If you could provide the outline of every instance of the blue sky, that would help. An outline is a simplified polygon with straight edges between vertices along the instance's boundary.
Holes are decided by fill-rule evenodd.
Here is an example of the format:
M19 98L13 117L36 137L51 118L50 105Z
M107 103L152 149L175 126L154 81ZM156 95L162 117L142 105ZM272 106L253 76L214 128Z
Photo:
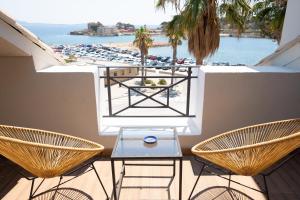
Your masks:
M155 0L0 0L0 9L8 14L15 19L21 21L43 23L70 24L85 23L91 21L100 21L106 25L112 25L119 21L142 25L143 24L159 24L163 21L171 20L171 16L175 14L174 9L168 7L164 13L164 11L155 9Z

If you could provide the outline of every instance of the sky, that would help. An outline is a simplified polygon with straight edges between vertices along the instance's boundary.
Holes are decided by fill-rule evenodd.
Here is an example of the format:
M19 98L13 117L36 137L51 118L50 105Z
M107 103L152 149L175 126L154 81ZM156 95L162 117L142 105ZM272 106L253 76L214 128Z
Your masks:
M86 23L93 21L99 21L106 25L113 25L120 21L137 25L149 24L150 25L157 25L164 21L168 21L175 13L171 6L166 8L166 11L156 9L155 4L156 0L0 0L0 10L3 11L16 20L34 23L72 24Z

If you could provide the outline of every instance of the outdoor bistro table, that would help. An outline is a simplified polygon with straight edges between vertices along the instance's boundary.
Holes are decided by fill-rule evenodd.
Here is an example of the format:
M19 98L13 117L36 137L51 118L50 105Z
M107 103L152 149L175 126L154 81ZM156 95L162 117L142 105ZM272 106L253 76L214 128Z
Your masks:
M176 160L180 161L179 162L179 200L183 199L182 198L182 154L180 144L178 140L175 128L122 128L119 134L114 147L111 157L112 178L113 182L113 199L115 200L119 199L120 193L122 188L122 184L123 178L126 178L125 171L125 166L169 166L173 168L173 173L170 177L171 179L167 187L169 192L169 188L173 181L175 177L176 171ZM122 168L120 178L116 183L115 166L115 161L122 161ZM126 162L130 160L140 161L149 160L153 161L158 160L169 160L173 162L166 164L162 163L138 163ZM157 142L153 144L148 144L144 142L144 137L149 135L157 137Z

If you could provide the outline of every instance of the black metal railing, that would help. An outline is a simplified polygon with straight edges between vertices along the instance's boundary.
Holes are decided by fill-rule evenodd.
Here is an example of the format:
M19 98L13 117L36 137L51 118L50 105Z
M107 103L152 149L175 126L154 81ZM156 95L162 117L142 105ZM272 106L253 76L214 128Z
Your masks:
M142 68L141 66L135 67L102 67L102 66L98 68L102 68L104 73L99 78L105 80L105 87L107 88L108 104L108 115L104 115L103 117L195 117L195 115L190 113L190 106L191 84L191 80L197 78L197 76L192 76L192 68L197 68L194 66L174 66L168 68L176 69L183 68L187 69L185 73L175 73L176 75L167 75L153 75L145 76L138 73ZM181 111L174 107L170 105L170 91L176 86L184 82L187 82L186 87L186 94L185 111ZM127 88L128 92L128 105L121 109L117 111L113 112L112 95L112 84L117 84L122 87ZM166 108L174 111L177 115L122 115L122 111L123 112L129 109L133 109L136 108L150 108L157 109ZM150 79L176 79L177 81L167 85L151 86L153 85L129 85L123 80L136 79L138 78L144 80L145 78ZM123 69L137 69L137 75L128 75L124 74L120 75L116 74L116 69ZM145 97L135 102L132 102L132 98L131 96L132 92L138 94ZM156 96L164 92L166 93L166 103L163 102L154 98ZM147 89L145 88L158 89L160 90L155 92L150 95L144 93L141 89ZM147 100L151 100L160 105L156 106L140 105ZM114 72L110 69L114 68Z

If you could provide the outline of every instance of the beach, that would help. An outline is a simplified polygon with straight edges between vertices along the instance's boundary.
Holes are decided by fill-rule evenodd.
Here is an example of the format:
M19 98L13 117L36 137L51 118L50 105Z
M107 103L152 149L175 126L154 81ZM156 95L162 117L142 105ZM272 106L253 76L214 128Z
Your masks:
M133 51L137 51L139 50L138 47L134 46L133 43L134 42L125 42L117 43L114 42L110 43L105 43L103 44L104 46L113 47L117 48L130 50ZM152 44L151 48L164 47L170 46L171 45L167 42L153 42L153 46Z

